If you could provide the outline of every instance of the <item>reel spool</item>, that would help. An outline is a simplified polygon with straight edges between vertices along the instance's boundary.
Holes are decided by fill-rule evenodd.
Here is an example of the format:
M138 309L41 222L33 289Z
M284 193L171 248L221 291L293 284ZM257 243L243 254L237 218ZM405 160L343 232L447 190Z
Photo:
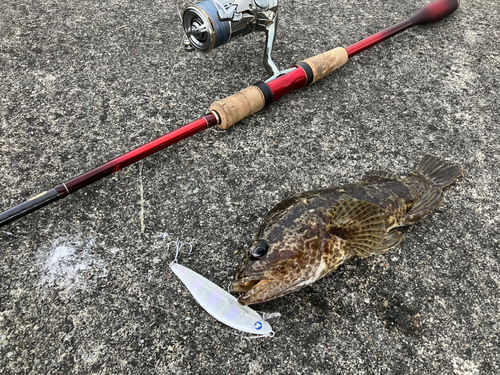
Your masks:
M229 42L233 37L246 35L254 31L264 31L266 35L266 43L264 55L264 65L267 71L271 76L268 81L286 72L278 69L272 60L271 55L277 27L277 16L278 0L205 0L197 4L186 7L183 14L183 27L187 37L184 43L185 50L190 52L196 50L206 53Z

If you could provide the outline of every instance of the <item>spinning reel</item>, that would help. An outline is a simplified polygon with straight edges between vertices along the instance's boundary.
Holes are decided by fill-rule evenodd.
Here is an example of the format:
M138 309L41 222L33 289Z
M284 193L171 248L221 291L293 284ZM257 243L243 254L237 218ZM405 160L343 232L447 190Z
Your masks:
M183 27L187 37L184 43L185 49L190 52L197 50L208 54L214 49L229 42L231 38L240 35L246 35L254 31L264 31L266 35L266 44L264 54L264 65L270 77L268 81L288 71L280 71L272 60L271 55L277 27L277 18L278 0L205 0L197 4L186 7L183 14Z

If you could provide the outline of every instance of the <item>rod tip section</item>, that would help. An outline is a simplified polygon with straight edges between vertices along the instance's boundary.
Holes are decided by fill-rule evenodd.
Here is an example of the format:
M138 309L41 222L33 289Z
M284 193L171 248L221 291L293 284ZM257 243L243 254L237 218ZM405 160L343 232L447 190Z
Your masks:
M425 24L434 22L442 19L448 16L458 9L460 2L459 0L435 0L422 8L412 17L412 21L416 24Z

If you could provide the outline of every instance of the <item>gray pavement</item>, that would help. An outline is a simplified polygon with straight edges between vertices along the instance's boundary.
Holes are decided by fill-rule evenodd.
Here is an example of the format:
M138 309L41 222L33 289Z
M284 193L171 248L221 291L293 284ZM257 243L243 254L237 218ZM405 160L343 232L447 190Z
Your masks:
M100 181L67 198L0 229L0 373L7 374L500 374L499 142L500 6L491 0L463 1L458 11L439 23L411 29L353 58L337 72L314 85L291 94L225 132L207 130ZM266 77L261 61L265 35L253 33L207 55L185 53L180 47L183 37L174 1L48 1L2 0L0 16L0 209L4 210L205 114L212 103ZM330 276L300 291L255 307L260 310L281 312L274 339L246 340L205 313L167 267L173 256L166 254L166 242L176 238L195 244L193 254L180 262L225 288L266 212L282 199L301 191L355 182L371 169L382 169L401 174L409 172L424 153L434 153L464 168L464 177L447 190L444 205L414 226L405 228L402 244L384 255L352 261ZM274 59L283 68L332 48L349 45L413 14L426 1L294 1L282 1Z

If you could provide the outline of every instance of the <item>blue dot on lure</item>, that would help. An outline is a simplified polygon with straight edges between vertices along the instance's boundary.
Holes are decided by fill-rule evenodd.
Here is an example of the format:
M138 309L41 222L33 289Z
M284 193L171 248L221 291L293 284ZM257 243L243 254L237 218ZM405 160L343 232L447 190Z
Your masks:
M182 243L178 240L172 241L167 245L167 254L171 245L175 245L176 251L174 261L170 264L170 268L183 283L199 304L211 315L219 321L235 329L263 337L273 337L274 333L269 321L276 321L280 315L279 313L268 314L264 313L259 313L246 306L240 304L236 298L221 288L204 277L186 267L182 266L178 263L178 256L180 251L183 246L190 246L189 255L192 250L192 245L188 243Z

